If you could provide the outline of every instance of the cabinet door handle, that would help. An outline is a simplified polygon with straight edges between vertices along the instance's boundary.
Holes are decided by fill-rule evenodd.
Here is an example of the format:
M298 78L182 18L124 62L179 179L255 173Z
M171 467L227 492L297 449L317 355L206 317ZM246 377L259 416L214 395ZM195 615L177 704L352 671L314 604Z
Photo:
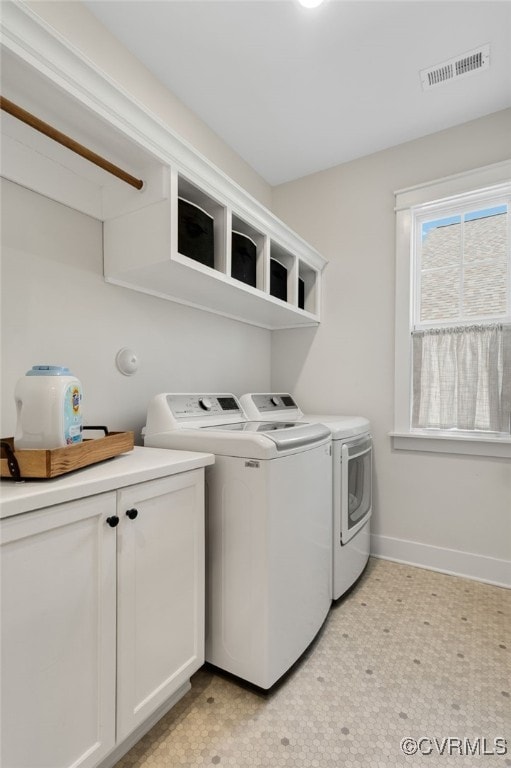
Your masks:
M106 521L110 527L115 527L118 525L119 521L119 517L115 515L107 518Z
M138 511L136 508L132 508L128 510L127 509L126 514L130 520L134 520L138 515Z

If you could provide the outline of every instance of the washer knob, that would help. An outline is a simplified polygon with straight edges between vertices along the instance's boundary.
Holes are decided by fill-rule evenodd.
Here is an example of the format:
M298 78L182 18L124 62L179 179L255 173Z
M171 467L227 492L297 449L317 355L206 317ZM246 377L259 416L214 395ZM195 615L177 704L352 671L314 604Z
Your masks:
M279 404L279 398L275 396L274 395L271 399L271 403L276 406L280 405Z
M199 399L199 404L202 409L208 411L210 411L212 407L212 402L210 398L205 397Z

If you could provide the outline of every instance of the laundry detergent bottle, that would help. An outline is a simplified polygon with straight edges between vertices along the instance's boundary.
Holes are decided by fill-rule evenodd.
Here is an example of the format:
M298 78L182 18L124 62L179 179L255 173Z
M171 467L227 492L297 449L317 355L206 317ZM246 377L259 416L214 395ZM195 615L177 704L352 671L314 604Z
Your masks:
M72 375L68 368L49 365L34 366L17 383L15 389L15 398L17 413L17 422L14 443L15 449L51 449L76 444L82 442L82 391L80 381Z

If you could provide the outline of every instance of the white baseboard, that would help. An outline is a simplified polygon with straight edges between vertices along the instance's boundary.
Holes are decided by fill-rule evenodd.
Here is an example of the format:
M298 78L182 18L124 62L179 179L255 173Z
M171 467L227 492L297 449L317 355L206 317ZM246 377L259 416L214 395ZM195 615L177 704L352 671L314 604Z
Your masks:
M471 553L428 545L389 537L371 533L371 556L457 576L464 577L502 587L511 588L511 561L494 558Z

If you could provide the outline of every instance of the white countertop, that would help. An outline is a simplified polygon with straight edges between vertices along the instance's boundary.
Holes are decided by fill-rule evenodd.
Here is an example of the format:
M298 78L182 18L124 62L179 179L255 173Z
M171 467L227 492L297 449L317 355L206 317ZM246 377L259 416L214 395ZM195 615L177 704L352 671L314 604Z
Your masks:
M133 450L89 467L74 471L53 479L28 480L18 483L4 477L0 483L0 518L4 518L76 499L109 491L119 488L203 467L214 463L214 454L135 446Z

